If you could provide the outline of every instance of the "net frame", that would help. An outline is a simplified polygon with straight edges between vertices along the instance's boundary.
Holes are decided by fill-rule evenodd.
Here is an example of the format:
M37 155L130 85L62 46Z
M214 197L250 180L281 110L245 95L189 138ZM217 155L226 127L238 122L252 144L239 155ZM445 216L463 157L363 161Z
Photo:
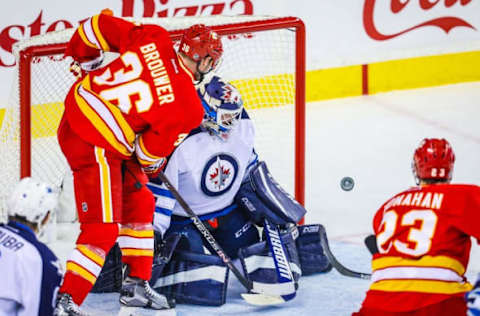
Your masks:
M257 32L281 29L291 29L295 31L295 132L294 177L295 197L303 206L305 201L305 82L306 78L305 74L306 68L305 59L306 55L305 26L301 19L294 17L264 17L246 16L238 18L240 22L227 23L234 17L217 17L217 25L208 25L219 34L224 36L252 32ZM65 41L61 43L43 44L36 44L35 40L15 46L18 54L20 125L19 137L20 141L20 179L31 175L32 162L31 107L31 92L32 88L31 67L33 58L59 54L63 54L69 38L74 30L68 31ZM179 40L183 32L183 28L174 30L169 30L172 40ZM143 23L153 22L150 19L136 19L136 21ZM203 23L202 19L210 17L197 17L194 23ZM187 18L173 18L177 19L189 19ZM154 19L157 21L162 19Z

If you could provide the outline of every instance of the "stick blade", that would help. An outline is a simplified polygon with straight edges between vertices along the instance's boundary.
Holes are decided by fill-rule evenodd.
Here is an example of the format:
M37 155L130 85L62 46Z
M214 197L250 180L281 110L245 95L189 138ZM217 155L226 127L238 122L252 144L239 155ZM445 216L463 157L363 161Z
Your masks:
M325 229L321 224L319 229L320 238L320 242L323 248L325 254L333 267L342 275L352 277L359 278L367 280L371 279L371 273L364 273L351 270L342 265L335 257L331 251L329 245L328 240Z
M263 294L253 293L242 293L241 295L246 302L250 304L259 306L278 305L286 302L287 301L280 296L276 296Z

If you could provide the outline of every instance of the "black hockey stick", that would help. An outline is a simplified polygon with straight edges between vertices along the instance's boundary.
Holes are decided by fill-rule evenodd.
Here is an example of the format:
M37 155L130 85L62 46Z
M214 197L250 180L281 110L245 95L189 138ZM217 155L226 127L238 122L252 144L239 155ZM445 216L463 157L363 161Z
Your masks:
M268 294L269 289L271 289L271 284L265 284L257 282L253 282L245 278L245 277L233 263L229 256L224 251L207 228L182 197L163 172L164 171L160 171L159 176L161 180L169 190L181 206L189 216L193 223L205 239L215 251L225 264L234 274L240 282L249 292L241 294L244 299L249 303L256 305L272 305L282 303L286 301L279 295L274 295Z
M339 273L346 276L364 279L368 280L371 278L371 274L354 271L349 269L340 263L335 257L331 251L328 241L325 229L322 225L318 225L320 226L319 232L320 236L320 241L323 248L325 254L332 265Z

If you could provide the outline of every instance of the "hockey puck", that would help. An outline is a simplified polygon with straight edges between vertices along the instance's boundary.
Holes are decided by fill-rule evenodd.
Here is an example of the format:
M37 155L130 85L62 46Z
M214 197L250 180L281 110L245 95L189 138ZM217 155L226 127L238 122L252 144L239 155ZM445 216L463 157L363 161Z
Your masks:
M341 179L340 185L343 191L348 191L352 190L354 186L354 182L353 178L349 177L345 177Z

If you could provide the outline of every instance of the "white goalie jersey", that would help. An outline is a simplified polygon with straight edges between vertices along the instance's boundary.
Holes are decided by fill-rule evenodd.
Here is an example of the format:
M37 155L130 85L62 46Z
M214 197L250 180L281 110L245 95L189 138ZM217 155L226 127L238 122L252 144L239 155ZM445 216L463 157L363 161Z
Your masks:
M242 116L235 127L230 131L225 139L217 135L212 135L202 128L195 129L189 135L175 150L168 160L164 172L167 177L193 211L199 216L222 210L231 205L249 166L256 162L257 156L254 150L254 141L255 133L253 123L244 110ZM156 230L164 234L170 223L171 215L188 217L181 206L175 199L169 190L157 179L149 181L148 187L156 197L156 204L154 224Z

